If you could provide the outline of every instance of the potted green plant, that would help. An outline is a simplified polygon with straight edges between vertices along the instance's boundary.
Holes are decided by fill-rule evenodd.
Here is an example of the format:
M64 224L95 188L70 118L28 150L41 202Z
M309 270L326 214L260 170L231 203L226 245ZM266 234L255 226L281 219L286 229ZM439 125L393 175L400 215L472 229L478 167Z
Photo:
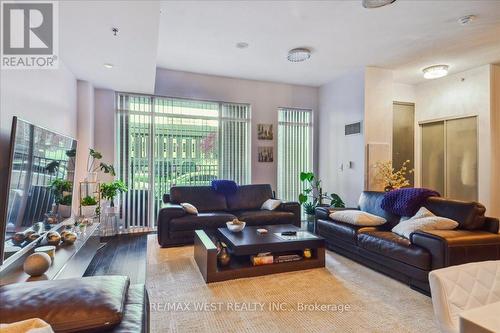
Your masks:
M81 199L81 214L85 217L92 217L96 215L97 204L97 200L93 197L91 196L87 196Z
M109 206L105 208L105 212L110 213L118 213L118 206L115 206L114 200L120 193L124 193L128 191L128 189L124 182L120 180L116 180L109 183L104 183L100 185L100 191L102 198L108 200Z
M323 206L325 201L329 201L328 206L333 207L341 208L346 207L340 196L334 193L330 194L323 192L321 184L321 180L317 177L311 172L300 172L300 180L304 185L304 190L299 195L299 203L303 205L308 221L314 221L315 209L318 206Z
M71 216L72 208L72 194L68 194L68 195L63 196L58 205L58 211L57 211L61 216L63 218L68 218Z
M72 192L72 182L68 180L62 179L54 179L51 183L51 188L54 194L55 199L55 203L57 206L57 211L62 218L67 218L71 216Z
M316 206L311 202L305 202L301 205L303 205L305 214L306 214L307 220L308 222L314 221L315 214L315 210Z
M113 165L101 162L97 162L103 158L103 155L99 152L93 149L89 149L89 155L87 161L87 173L86 182L97 182L97 171L100 170L113 176L116 176L115 171Z

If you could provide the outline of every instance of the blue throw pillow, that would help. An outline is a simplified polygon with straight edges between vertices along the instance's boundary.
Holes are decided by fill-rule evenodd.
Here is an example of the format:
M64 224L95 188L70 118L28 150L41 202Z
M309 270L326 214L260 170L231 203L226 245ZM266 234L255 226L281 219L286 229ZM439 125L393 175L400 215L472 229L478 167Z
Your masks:
M230 180L212 180L211 185L212 188L215 192L226 195L230 195L236 193L236 192L238 188L237 184L234 181Z

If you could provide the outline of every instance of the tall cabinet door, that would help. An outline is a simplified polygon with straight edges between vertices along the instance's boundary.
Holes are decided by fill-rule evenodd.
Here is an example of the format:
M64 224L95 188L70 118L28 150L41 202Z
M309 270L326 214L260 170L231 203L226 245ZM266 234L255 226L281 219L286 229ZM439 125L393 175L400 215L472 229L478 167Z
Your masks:
M422 144L421 167L421 179L422 187L432 189L437 191L443 195L445 194L445 146L444 123L443 121L439 122L427 123L421 125L421 140Z
M478 187L477 183L478 175L478 164L477 120L476 116L467 118L455 119L446 121L446 195L450 198L469 201L473 201L478 199Z
M478 158L477 117L468 117L421 124L421 181L422 187L433 189L437 191L447 198L470 201L478 200Z
M414 112L415 108L414 104L394 102L393 107L393 131L392 154L392 165L397 170L408 160L410 161L408 165L409 170L414 169ZM414 186L414 173L410 173L406 175L412 187Z

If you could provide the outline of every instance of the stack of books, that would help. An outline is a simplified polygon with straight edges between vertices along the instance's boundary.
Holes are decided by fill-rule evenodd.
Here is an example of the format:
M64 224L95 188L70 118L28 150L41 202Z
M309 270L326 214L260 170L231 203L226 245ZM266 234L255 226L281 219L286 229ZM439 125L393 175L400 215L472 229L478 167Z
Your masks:
M294 253L286 253L274 255L268 252L269 253L260 253L254 256L251 256L251 261L254 266L262 265L266 265L276 263L280 263L296 261L302 260L302 256L298 254Z
M302 256L301 256L297 254L282 254L284 255L279 255L275 256L274 261L276 263L290 262L294 261L298 261L302 259Z

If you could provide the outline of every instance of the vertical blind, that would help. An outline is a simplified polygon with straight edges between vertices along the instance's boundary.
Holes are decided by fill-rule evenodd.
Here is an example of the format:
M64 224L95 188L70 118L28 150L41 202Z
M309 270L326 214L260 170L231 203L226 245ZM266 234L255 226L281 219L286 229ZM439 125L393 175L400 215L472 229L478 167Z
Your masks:
M163 194L168 193L172 185L209 185L211 180L221 178L234 180L241 185L250 182L249 146L250 142L250 106L246 104L237 104L118 93L117 98L117 132L118 154L117 159L119 177L125 181L130 190L122 198L121 217L127 228L140 227L154 227L157 215L161 207Z
M220 175L222 179L232 179L239 184L247 184L251 182L250 173L250 128L249 124L250 118L250 110L248 105L238 104L222 103L221 129L220 133L221 137L220 159L221 173Z
M278 194L280 199L297 201L302 188L302 184L299 177L301 172L312 172L312 127L313 125L312 110L289 108L278 108L278 115Z

